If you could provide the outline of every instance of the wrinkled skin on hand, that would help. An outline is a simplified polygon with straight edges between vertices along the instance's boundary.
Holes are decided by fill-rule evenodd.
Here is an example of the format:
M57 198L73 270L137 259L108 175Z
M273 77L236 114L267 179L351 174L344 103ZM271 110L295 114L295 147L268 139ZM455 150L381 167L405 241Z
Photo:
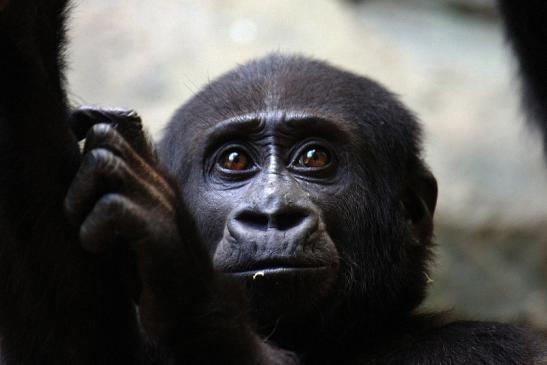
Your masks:
M208 253L196 234L193 221L184 208L176 187L158 164L153 147L148 142L139 117L134 112L116 109L98 109L84 107L73 112L70 120L74 131L79 139L86 135L81 166L66 196L65 209L69 220L78 227L81 244L86 251L101 256L110 256L118 252L123 276L139 309L140 322L148 339L169 357L191 362L217 356L230 359L235 363L256 362L256 350L262 348L262 356L267 363L270 357L284 361L292 361L282 355L271 355L276 351L263 344L251 333L243 316L239 313L244 306L241 302L239 289L215 273ZM216 340L210 329L224 327L236 343ZM196 343L188 342L187 332L193 333ZM217 346L217 353L211 354L211 343ZM218 334L224 338L226 332ZM191 345L192 351L186 350Z
M130 255L135 261L128 266L132 269L126 274L135 299L139 305L141 320L151 334L161 329L155 308L158 294L152 288L162 289L171 278L182 278L185 272L184 263L188 262L188 248L182 244L177 220L179 199L175 188L156 164L155 154L142 129L140 118L133 112L114 109L94 109L84 108L74 112L71 119L76 135L81 138L85 129L89 129L85 138L82 164L67 194L65 205L67 216L73 224L79 227L80 242L86 251L96 254L105 255L118 250L125 250L124 255ZM92 125L96 120L105 122Z
M153 151L144 141L146 140L138 116L123 111L112 110L102 113L110 118L103 118L108 122L91 125L84 144L82 164L67 194L65 205L67 215L72 223L79 226L79 235L82 246L89 252L97 254L106 254L123 246L134 257L135 271L129 274L130 286L134 288L134 296L141 308L140 315L146 318L148 308L153 306L146 301L153 300L154 294L149 292L150 284L159 274L150 270L151 264L175 257L182 259L182 247L176 219L177 196L175 190L162 175L156 165ZM99 112L90 110L81 110L74 115L82 120L92 117L81 115ZM130 138L132 145L125 139L123 135ZM164 244L160 249L156 246Z

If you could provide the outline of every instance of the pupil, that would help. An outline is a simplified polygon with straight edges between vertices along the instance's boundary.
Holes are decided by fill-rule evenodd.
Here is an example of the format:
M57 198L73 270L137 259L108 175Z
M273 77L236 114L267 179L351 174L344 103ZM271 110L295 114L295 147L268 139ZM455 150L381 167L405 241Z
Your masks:
M312 149L307 152L307 159L317 160L318 158L318 152L314 149Z
M249 166L249 160L246 154L236 150L228 151L223 155L220 165L224 168L231 170L246 170Z
M229 163L233 163L237 164L239 162L240 158L240 156L238 152L233 152L229 154L228 159Z
M311 148L306 151L302 158L302 162L305 166L310 167L322 167L326 165L329 161L329 156L324 150L316 148Z

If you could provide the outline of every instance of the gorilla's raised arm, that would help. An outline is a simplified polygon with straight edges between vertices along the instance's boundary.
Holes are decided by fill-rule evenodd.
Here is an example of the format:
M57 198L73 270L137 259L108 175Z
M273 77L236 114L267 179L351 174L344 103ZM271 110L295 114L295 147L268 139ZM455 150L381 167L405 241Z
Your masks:
M84 252L78 242L77 231L64 217L63 202L67 190L80 162L80 154L76 140L69 128L63 73L64 21L67 3L63 0L1 0L0 5L0 165L2 169L0 176L0 364L67 364L132 363L141 358L133 307L124 288L119 283L118 267L109 259L98 260Z
M500 8L508 38L514 49L519 63L521 75L523 79L523 100L526 111L531 118L540 128L543 133L545 154L547 154L547 25L546 21L547 11L547 2L542 0L528 0L524 1L512 0L499 0Z
M42 210L50 207L56 196L58 205L79 163L78 147L67 123L68 110L62 76L63 61L61 52L63 45L64 31L65 1L52 1L47 4L39 1L8 1L0 12L0 82L0 111L2 178L1 190L2 194L1 205L9 212L8 219L19 220L23 217L33 221L42 214ZM57 210L55 214L60 215L61 211Z

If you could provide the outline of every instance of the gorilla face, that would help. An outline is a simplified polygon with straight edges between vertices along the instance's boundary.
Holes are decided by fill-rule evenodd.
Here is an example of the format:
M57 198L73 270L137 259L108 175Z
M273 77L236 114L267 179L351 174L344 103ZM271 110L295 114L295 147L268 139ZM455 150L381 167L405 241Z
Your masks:
M329 293L338 273L340 259L334 243L329 234L322 214L326 204L348 187L348 174L344 174L347 165L345 154L336 149L349 137L342 132L329 136L327 132L336 128L330 121L303 114L292 114L275 111L243 115L225 120L213 127L204 137L211 144L204 156L204 183L196 209L217 213L225 222L221 232L215 232L213 258L215 267L244 281L248 286L252 301L268 313L282 312L286 314L303 310Z
M374 311L374 316L380 318L382 313L396 313L412 309L422 298L425 280L424 273L432 227L431 219L436 199L436 184L419 157L419 128L413 117L383 88L371 81L318 62L302 58L273 55L240 67L210 84L177 112L160 144L160 159L177 176L185 203L195 218L204 244L208 246L216 268L245 283L253 311L259 322L271 322L282 316L296 318L313 310L336 307L347 303Z

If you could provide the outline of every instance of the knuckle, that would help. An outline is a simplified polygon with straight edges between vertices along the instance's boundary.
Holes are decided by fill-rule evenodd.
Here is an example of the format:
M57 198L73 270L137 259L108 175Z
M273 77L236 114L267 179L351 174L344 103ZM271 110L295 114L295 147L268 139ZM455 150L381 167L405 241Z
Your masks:
M104 138L108 137L114 132L114 128L109 124L103 123L99 123L94 125L93 125L90 131L91 134L96 138Z
M86 145L90 150L96 148L103 148L111 150L115 154L119 156L124 156L127 148L127 143L117 129L118 122L113 122L113 124L108 124L102 123L94 125L90 133L92 135L87 140Z
M103 147L115 149L115 146L119 145L123 143L123 141L118 132L116 131L115 124L109 123L99 123L92 126L88 134L86 141L86 145L92 148L101 146Z
M122 167L123 161L118 157L111 151L105 148L95 148L86 154L86 161L89 167L90 166L108 171L113 171L118 170Z
M106 250L106 243L102 240L96 227L89 226L84 224L80 228L79 233L79 237L82 247L87 251L91 253L96 254L104 253Z
M99 209L102 213L111 212L118 212L123 211L127 203L125 198L119 194L114 193L110 193L105 195L101 198L97 204L101 208Z
M120 194L114 193L110 193L105 195L97 202L97 206L96 213L105 219L115 222L121 219L125 220L133 215L133 209L134 207L131 201L127 198Z
M63 203L63 207L66 213L71 214L74 210L74 200L71 195L67 195L64 200ZM70 194L70 189L69 192Z
M76 205L74 204L74 200L71 196L67 196L64 200L63 205L64 211L66 216L68 220L72 222L76 213Z

